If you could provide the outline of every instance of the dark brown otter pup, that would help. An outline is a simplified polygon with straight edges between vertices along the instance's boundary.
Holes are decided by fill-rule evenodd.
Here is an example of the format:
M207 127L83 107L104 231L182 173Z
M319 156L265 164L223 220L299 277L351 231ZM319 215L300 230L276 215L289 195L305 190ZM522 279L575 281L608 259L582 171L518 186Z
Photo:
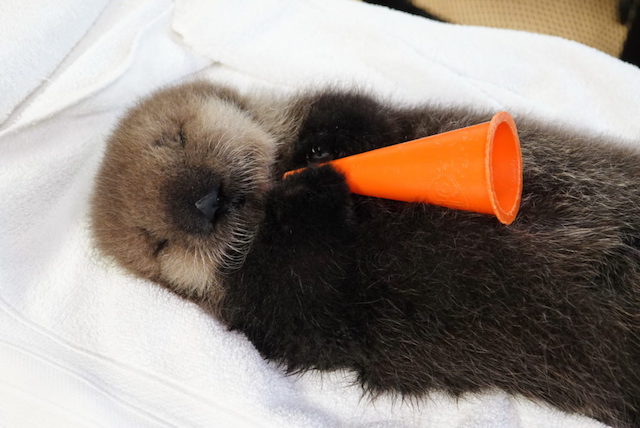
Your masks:
M621 427L640 427L640 151L518 119L524 162L524 192L520 215L511 226L503 226L492 217L422 204L410 204L349 194L342 175L330 167L313 167L284 181L279 177L287 170L485 121L489 116L455 109L395 107L363 93L328 90L281 98L265 95L243 96L230 89L200 81L164 90L141 102L126 115L110 139L96 184L92 216L97 246L131 272L157 282L200 305L231 328L244 332L264 357L280 363L289 372L346 368L356 371L364 388L372 393L388 392L417 397L436 390L458 395L498 388Z

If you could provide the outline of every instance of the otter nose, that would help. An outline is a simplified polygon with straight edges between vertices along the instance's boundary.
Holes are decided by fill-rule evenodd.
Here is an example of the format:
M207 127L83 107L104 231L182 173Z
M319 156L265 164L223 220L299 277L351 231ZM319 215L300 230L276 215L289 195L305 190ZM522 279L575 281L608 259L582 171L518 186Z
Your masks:
M195 203L196 208L210 221L212 221L215 215L216 211L220 208L221 200L220 187L216 186L208 193L200 199Z

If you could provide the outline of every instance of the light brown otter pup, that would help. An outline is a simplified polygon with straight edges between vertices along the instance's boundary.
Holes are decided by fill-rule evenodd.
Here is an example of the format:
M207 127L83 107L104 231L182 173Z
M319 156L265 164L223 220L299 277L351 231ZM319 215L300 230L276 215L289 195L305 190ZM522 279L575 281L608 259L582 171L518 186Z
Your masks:
M104 253L113 256L132 273L165 285L185 297L217 300L220 270L234 266L241 262L260 219L260 205L270 182L278 133L288 133L293 124L285 118L278 124L280 113L268 108L262 112L279 130L262 125L245 107L249 103L231 90L199 82L164 91L133 108L112 136L97 180L92 213L96 242ZM235 208L214 224L197 210L190 198L198 200L216 188L221 194L238 194L242 196L230 202Z

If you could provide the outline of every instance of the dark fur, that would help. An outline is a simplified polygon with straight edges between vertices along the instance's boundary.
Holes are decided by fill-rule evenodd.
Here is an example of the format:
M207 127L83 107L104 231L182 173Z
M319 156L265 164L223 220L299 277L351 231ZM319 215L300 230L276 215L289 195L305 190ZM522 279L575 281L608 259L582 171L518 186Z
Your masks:
M356 370L364 387L374 392L391 390L410 395L438 389L455 395L495 388L546 401L566 410L584 413L610 424L639 425L640 343L640 156L635 152L554 135L543 135L524 126L521 132L525 165L524 200L518 221L506 228L493 218L426 205L402 203L351 195L340 175L328 167L315 168L278 184L269 195L265 220L242 268L228 277L222 315L232 328L243 331L266 358L283 363L289 370L350 368ZM305 159L319 152L325 158L347 155L481 121L453 112L439 115L429 111L394 110L361 96L329 94L317 98L301 129L291 163L284 161L281 170L302 166Z
M364 95L331 91L302 97L291 111L302 119L290 144L282 144L273 171L273 184L262 205L263 219L242 266L221 276L224 293L210 308L206 299L196 299L233 329L244 332L264 357L282 364L289 372L345 368L355 370L363 387L372 393L393 392L416 397L437 389L457 396L493 388L547 402L569 412L577 412L619 427L640 426L640 154L634 149L607 144L518 120L524 160L524 193L520 215L514 223L505 227L492 217L422 204L408 204L350 194L341 175L329 167L314 167L283 181L278 178L284 170L481 122L489 117L453 110L392 108Z

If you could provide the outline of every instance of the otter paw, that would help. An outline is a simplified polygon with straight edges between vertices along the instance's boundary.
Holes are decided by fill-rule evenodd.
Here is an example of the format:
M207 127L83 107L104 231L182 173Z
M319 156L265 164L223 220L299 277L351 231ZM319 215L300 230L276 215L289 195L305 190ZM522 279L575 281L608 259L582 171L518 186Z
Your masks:
M340 231L348 228L352 217L352 206L351 195L343 175L330 166L326 165L318 167L311 167L289 177L273 190L270 196L267 214L272 222L277 224L288 233L309 232L331 233L331 231Z

